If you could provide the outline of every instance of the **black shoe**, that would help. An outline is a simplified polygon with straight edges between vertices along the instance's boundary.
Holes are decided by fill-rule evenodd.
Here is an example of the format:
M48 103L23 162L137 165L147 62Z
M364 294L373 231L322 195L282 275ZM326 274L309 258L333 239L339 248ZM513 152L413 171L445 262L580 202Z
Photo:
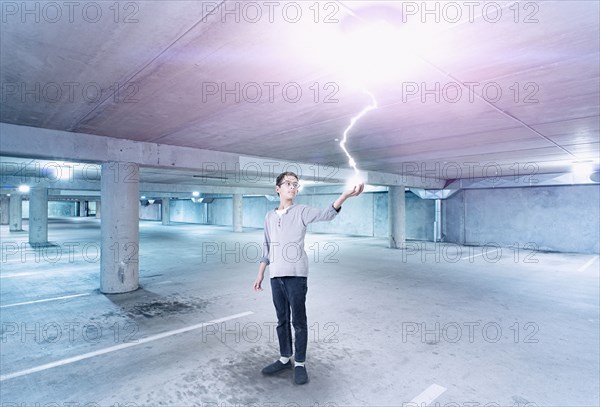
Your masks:
M269 365L262 369L262 373L266 375L272 375L280 372L284 370L291 369L292 365L291 361L289 361L285 364L284 364L279 360L277 360L277 361Z
M295 384L300 385L302 385L308 382L308 377L305 366L296 366L294 369L294 376Z

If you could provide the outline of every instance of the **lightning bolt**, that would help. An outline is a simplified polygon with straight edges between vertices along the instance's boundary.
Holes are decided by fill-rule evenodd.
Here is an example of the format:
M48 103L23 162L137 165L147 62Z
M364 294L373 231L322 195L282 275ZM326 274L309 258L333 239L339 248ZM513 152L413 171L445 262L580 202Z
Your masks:
M348 134L355 124L359 120L370 111L375 109L378 107L377 102L374 96L369 92L363 89L363 92L370 96L372 103L364 108L362 111L352 118L349 125L343 133L343 139L339 142L340 146L348 158L349 164L353 169L355 173L354 180L360 180L360 172L357 167L356 162L352 156L349 152L346 147L346 143L348 138Z

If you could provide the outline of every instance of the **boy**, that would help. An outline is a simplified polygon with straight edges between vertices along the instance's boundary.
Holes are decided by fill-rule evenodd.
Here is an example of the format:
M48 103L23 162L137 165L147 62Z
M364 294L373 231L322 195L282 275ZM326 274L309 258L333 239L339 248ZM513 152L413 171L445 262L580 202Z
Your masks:
M292 368L292 340L290 318L295 334L294 380L296 384L305 384L308 380L305 363L308 333L305 304L307 289L308 257L304 249L304 241L307 225L314 222L332 220L340 210L343 203L347 198L357 196L363 191L365 184L361 183L342 193L328 209L318 209L303 205L294 205L293 201L298 192L299 183L298 176L292 172L284 172L276 178L276 191L280 198L279 207L267 213L265 218L263 255L260 261L258 275L254 283L254 291L260 291L266 267L270 265L270 278L273 300L278 320L277 331L281 358L263 369L262 374L271 375Z

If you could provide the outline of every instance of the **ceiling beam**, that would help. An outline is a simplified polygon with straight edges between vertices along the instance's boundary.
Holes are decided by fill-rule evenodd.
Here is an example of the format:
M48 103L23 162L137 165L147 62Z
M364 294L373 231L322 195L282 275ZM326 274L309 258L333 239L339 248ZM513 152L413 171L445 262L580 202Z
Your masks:
M0 123L0 149L2 155L9 156L81 162L86 163L98 163L114 161L136 163L143 167L197 170L201 178L205 176L204 182L215 177L239 179L246 181L244 187L240 186L238 192L258 183L272 184L276 176L282 171L286 170L298 172L302 179L310 179L316 182L331 183L345 183L353 174L353 170L330 163L325 165L284 161L273 158L244 156L232 153L106 137L88 134ZM441 188L445 185L443 180L416 176L364 171L362 176L368 184L384 186L401 185L412 187Z

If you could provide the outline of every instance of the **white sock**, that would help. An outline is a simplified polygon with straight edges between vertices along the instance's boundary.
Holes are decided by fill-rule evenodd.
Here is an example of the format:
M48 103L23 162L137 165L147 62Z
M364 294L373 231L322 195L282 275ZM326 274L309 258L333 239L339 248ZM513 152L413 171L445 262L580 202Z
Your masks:
M298 366L303 367L305 366L305 362L295 362L295 366L298 367Z
M281 356L280 359L279 359L282 364L286 364L288 363L290 359L289 357L285 357Z

